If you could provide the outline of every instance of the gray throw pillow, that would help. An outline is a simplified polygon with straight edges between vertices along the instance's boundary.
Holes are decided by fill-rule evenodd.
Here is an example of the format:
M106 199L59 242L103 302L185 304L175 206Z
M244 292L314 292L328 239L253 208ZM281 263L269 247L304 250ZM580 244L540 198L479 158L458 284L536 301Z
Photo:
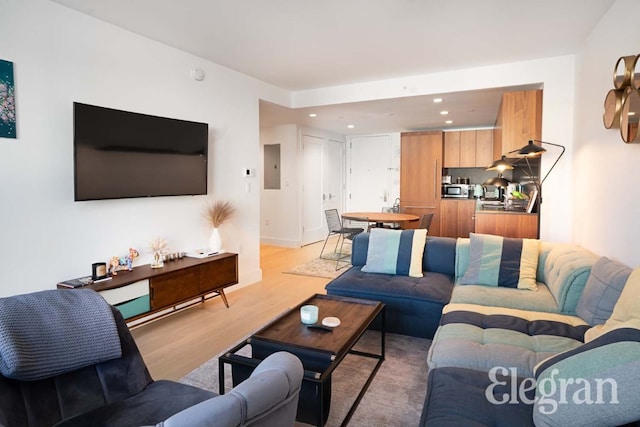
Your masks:
M609 318L617 301L632 270L632 269L616 261L611 260L605 257L601 257L593 266L584 288L583 292L576 306L576 314L592 326L602 324Z

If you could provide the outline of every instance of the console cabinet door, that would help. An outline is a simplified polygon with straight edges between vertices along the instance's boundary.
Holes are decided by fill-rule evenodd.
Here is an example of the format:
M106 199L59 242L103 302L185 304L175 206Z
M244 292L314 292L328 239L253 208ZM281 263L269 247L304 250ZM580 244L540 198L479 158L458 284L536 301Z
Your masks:
M158 277L155 277L150 280L151 304L151 309L154 310L172 306L176 304L193 298L199 295L199 267L191 267L178 271L168 273Z
M200 266L199 279L199 292L204 293L226 287L234 284L238 282L237 271L237 255L235 256L226 258L216 261L218 262L204 264Z

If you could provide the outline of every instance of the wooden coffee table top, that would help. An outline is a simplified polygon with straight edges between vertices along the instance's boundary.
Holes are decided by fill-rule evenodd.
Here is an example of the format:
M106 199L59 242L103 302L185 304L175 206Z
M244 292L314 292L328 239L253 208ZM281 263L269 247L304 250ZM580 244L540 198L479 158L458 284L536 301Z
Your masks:
M351 348L383 308L384 304L380 302L360 299L317 294L292 309L253 335L257 339L320 351L342 356ZM322 319L330 316L339 318L342 323L330 332L319 329L311 329L300 321L300 306L308 304L318 305L319 309L318 323L321 323Z

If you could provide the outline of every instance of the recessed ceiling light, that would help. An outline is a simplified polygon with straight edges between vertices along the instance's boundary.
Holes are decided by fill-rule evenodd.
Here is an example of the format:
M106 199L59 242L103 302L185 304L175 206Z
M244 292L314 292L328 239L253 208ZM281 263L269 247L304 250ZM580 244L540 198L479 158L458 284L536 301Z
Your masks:
M445 124L452 124L453 122L453 120L449 120L445 121Z
M347 128L352 129L355 127L353 124L349 124L348 126L347 124Z
M442 115L448 115L449 113L448 111L444 110L439 113Z
M636 113L632 111L631 110L628 114L629 116L633 116L637 114Z
M310 112L309 117L313 117L311 118L316 117L317 117L317 114L315 113L311 113Z
M443 100L443 98L434 98L433 101L435 103L441 103Z

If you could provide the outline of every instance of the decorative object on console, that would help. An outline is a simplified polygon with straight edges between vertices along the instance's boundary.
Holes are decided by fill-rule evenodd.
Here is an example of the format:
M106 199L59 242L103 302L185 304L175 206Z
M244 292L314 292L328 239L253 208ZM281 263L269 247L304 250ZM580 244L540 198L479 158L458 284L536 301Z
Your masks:
M230 219L236 211L234 207L229 201L216 201L209 204L206 211L206 217L213 229L209 241L209 247L210 251L215 253L222 252L222 239L219 231L219 227Z
M629 143L635 142L640 139L640 132L638 132L638 124L640 120L640 86L640 65L638 60L640 55L630 55L621 57L618 59L614 67L613 78L613 84L614 88L607 93L604 103L603 120L604 125L606 129L619 128L621 137L624 142Z
M168 251L168 244L165 239L161 237L158 237L152 241L150 246L154 257L153 261L151 264L151 268L160 268L164 266L164 256Z
M108 277L106 263L102 262L97 262L99 263L93 263L92 266L92 279L93 281L100 280L104 279Z
M9 138L16 138L16 121L15 98L15 88L13 72L13 63L8 61L0 60L0 137Z
M132 266L133 260L139 256L139 252L133 248L129 248L129 252L127 255L119 257L118 256L114 256L110 259L109 264L109 273L112 275L117 275L117 271L126 270L130 271L134 268Z

